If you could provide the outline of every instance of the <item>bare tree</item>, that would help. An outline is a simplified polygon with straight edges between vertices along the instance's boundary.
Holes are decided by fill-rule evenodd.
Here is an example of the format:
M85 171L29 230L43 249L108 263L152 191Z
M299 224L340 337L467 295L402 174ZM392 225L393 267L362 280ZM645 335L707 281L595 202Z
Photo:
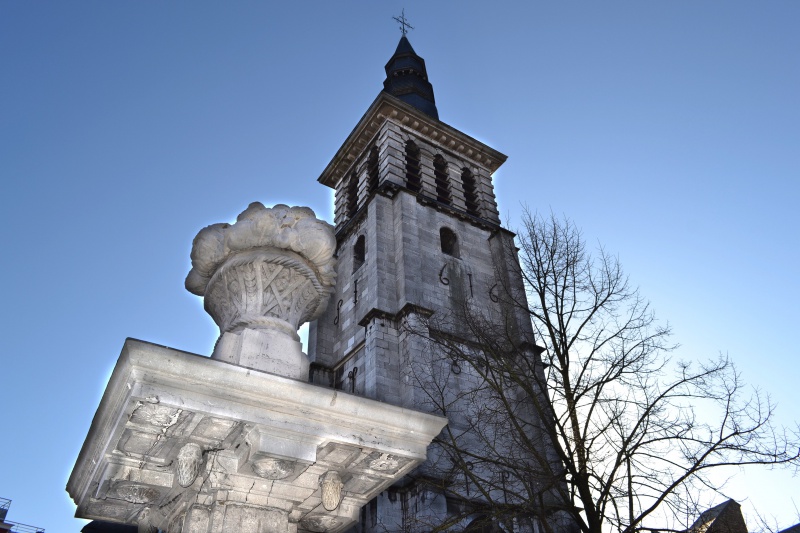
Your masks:
M437 528L463 527L463 516L480 517L507 530L553 530L578 529L586 533L685 530L723 486L717 473L732 465L797 466L800 462L800 431L776 427L768 394L747 386L727 356L701 363L672 360L671 329L657 321L649 304L629 282L617 259L601 248L590 254L579 230L569 221L526 214L517 244L527 300L511 283L497 295L504 312L492 314L469 303L451 317L433 317L422 330L431 349L426 368L415 373L433 409L449 417L451 422L439 438L430 470L430 483L463 504L463 513ZM511 316L521 308L530 315L537 345L519 341L522 337Z

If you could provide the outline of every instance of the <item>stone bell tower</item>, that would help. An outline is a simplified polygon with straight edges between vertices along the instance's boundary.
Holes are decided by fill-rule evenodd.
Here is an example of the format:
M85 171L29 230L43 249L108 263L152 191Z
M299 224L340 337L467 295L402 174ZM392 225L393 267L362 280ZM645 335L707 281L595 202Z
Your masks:
M311 326L309 339L312 381L407 408L430 410L414 368L424 358L435 357L420 335L409 334L409 329L424 330L434 321L450 335L458 337L460 332L450 319L468 304L501 321L517 335L520 347L534 345L529 317L498 297L502 289L524 296L512 234L501 226L491 177L507 156L439 120L432 87L424 63L404 34L386 67L384 87L317 180L335 191L335 234L337 242L338 278L327 309ZM425 531L425 526L413 525L443 521L454 503L427 491L422 484L413 482L393 487L364 507L359 531ZM468 387L469 374L453 366L452 387ZM460 422L449 417L451 426Z

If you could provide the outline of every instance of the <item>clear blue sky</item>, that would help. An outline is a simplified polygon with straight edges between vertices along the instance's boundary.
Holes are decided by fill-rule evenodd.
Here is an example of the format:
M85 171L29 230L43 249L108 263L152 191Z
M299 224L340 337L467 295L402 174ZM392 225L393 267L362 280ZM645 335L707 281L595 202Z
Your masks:
M381 88L386 64L400 35L391 17L404 8L415 29L408 37L426 61L442 119L510 156L495 178L501 213L514 227L522 205L573 217L589 239L615 253L659 314L673 326L682 359L705 359L723 351L735 360L746 380L771 394L785 423L797 418L798 356L800 225L800 2L611 2L314 2L4 2L0 3L0 214L5 242L0 267L4 284L0 339L4 437L0 441L0 496L14 499L9 519L45 527L51 533L76 531L81 527L64 487L124 339L128 336L208 355L218 332L197 298L183 289L192 238L205 224L231 220L252 201L308 205L330 221L332 194L315 180ZM789 526L800 503L800 480L785 474L734 471L729 496L750 499Z

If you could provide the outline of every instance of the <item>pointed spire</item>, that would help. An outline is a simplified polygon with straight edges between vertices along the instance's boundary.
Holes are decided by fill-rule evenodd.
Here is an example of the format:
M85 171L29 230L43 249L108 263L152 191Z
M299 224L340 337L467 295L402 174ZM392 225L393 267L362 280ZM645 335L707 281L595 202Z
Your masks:
M384 83L384 91L413 106L432 117L438 119L438 112L436 107L433 89L428 80L424 59L416 54L405 34L403 34L394 54L385 67L387 77Z
M416 55L414 50L409 41L404 34L401 38L395 51L394 56L397 56L401 54L411 54Z

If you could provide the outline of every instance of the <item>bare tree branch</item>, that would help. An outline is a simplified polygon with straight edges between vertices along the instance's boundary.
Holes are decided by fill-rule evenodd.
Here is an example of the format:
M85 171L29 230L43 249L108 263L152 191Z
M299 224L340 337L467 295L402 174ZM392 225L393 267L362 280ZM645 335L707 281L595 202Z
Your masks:
M517 243L525 295L505 285L496 310L479 309L467 303L450 317L432 317L413 333L425 338L431 350L414 374L432 409L449 417L450 424L438 439L428 482L447 495L464 503L464 515L479 515L510 530L534 522L545 531L579 530L586 533L656 531L684 531L723 488L710 473L728 466L754 465L799 467L800 463L800 430L774 425L774 405L763 391L746 386L732 362L725 355L702 363L671 360L671 329L657 320L649 303L632 287L617 258L601 247L592 255L573 222L526 213ZM522 342L511 316L520 309L529 315L538 347ZM455 371L461 375L458 387L450 379Z

